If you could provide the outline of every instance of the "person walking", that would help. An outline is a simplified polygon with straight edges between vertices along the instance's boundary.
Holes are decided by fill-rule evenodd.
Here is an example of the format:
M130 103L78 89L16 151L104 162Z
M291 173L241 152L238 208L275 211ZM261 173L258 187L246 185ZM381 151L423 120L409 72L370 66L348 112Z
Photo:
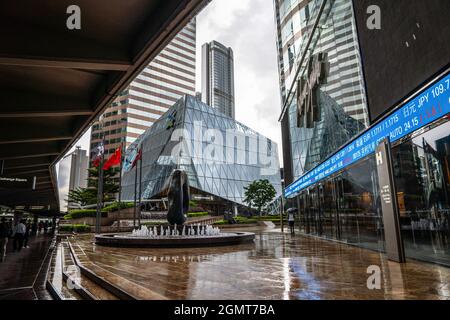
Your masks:
M28 244L29 239L31 230L31 224L28 220L26 223L26 230L24 236L24 242L23 246L24 248L28 248L29 247Z
M47 234L48 228L49 225L47 219L44 223L44 234Z
M298 210L294 208L290 208L287 210L288 216L288 222L290 229L291 234L294 235L295 233L294 226L295 228L295 212Z
M5 262L7 244L8 242L8 238L10 235L10 227L6 221L7 220L3 217L1 218L0 227L0 262Z
M40 220L38 227L38 231L40 235L44 226L43 222L41 221Z
M24 236L26 231L26 227L24 223L24 220L21 220L14 226L13 231L13 251L18 251L20 252L23 246Z
M31 229L31 234L32 236L36 236L38 227L36 222L33 222Z

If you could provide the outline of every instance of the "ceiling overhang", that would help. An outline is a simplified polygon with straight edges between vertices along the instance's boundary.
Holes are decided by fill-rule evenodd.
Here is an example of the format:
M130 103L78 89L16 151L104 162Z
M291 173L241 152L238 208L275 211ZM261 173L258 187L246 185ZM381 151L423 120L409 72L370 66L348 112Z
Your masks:
M17 1L9 0L0 2L0 37L3 41L0 50L0 177L15 178L28 181L22 185L0 182L0 204L11 207L48 208L48 212L59 212L59 202L55 165L72 147L98 116L139 73L210 0L60 0L25 0ZM65 24L69 16L66 12L69 5L76 5L80 8L81 30L69 30ZM29 186L34 183L34 190Z

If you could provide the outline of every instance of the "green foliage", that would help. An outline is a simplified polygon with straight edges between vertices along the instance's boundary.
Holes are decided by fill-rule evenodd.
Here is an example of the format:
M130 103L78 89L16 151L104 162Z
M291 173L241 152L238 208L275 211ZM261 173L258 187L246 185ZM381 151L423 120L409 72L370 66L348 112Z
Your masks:
M59 227L59 231L66 232L75 232L79 233L90 232L91 229L90 226L82 224L71 224L69 225L62 225Z
M207 212L189 212L187 215L187 217L191 218L198 217L208 216L210 214Z
M96 217L96 210L94 209L82 209L80 210L75 210L69 211L69 213L63 217L67 220L82 218L92 217ZM102 217L106 217L108 215L104 212L102 212Z
M93 189L83 188L78 188L74 190L69 190L68 198L66 201L71 203L75 203L81 206L85 206L91 204L95 204L97 201L97 191Z
M88 175L87 188L78 188L75 190L69 191L67 202L75 203L81 206L95 204L97 203L98 183L99 171L98 167L88 168ZM103 170L103 203L108 202L115 200L115 195L119 190L119 185L114 181L114 177L117 173L119 169L112 167L107 170Z
M189 203L189 207L197 207L198 206L198 202L195 200L190 200Z
M258 221L258 220L254 218L250 218L239 216L238 216L234 218L238 224L250 224L257 223Z
M276 195L275 189L270 182L266 179L262 179L260 180L256 180L244 188L245 192L245 197L244 202L250 207L257 209L261 216L262 209L266 207L270 202L272 202Z
M240 216L233 218L235 219L237 224L253 224L258 222L258 220L254 218L248 218ZM215 222L214 221L214 225L226 225L230 223L226 220L219 220Z
M117 202L115 202L107 206L102 209L102 212L111 212L118 211L119 209L119 203ZM134 204L131 202L122 202L121 201L120 206L121 209L125 209L134 207Z
M256 219L259 221L265 221L280 222L280 216L278 215L269 215L265 216L258 216L253 218ZM284 219L287 219L286 215L283 215Z

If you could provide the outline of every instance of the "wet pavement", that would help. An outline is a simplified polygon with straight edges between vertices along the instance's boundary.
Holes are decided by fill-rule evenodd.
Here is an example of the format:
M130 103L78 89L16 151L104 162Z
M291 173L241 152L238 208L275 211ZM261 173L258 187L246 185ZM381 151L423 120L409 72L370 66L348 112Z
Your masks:
M275 229L240 229L238 231L252 231L256 233L255 243L234 246L207 248L147 249L102 247L94 245L92 236L79 237L71 240L83 264L112 283L120 283L122 289L138 294L140 299L227 299L231 300L254 299L450 299L450 268L409 260L405 265L387 261L384 254L343 244L300 235L292 236ZM380 289L369 290L367 286L368 275L367 268L371 266L378 266L380 271Z
M11 238L8 243L6 260L0 263L0 300L7 299L31 300L44 299L52 299L45 288L45 276L49 261L46 261L47 254L49 249L52 238L46 235L30 236L29 248L24 248L19 252L12 252L12 247L13 241Z

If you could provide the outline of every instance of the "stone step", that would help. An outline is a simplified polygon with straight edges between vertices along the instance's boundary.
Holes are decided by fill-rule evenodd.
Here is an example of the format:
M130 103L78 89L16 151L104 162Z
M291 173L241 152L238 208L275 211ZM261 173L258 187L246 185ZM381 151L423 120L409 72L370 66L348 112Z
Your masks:
M59 300L82 300L82 297L74 290L68 286L63 276L63 248L61 244L62 243L58 243L52 255L51 261L47 278L47 282L46 286L49 291L54 299Z
M153 291L114 273L98 265L91 262L77 243L69 242L69 246L71 247L74 254L74 259L81 270L81 274L97 285L120 299L127 300L165 300L167 298Z
M113 294L95 283L85 276L78 267L73 258L67 239L62 243L64 254L64 266L67 271L68 266L72 270L77 270L77 291L84 299L89 300L118 300L118 297Z

